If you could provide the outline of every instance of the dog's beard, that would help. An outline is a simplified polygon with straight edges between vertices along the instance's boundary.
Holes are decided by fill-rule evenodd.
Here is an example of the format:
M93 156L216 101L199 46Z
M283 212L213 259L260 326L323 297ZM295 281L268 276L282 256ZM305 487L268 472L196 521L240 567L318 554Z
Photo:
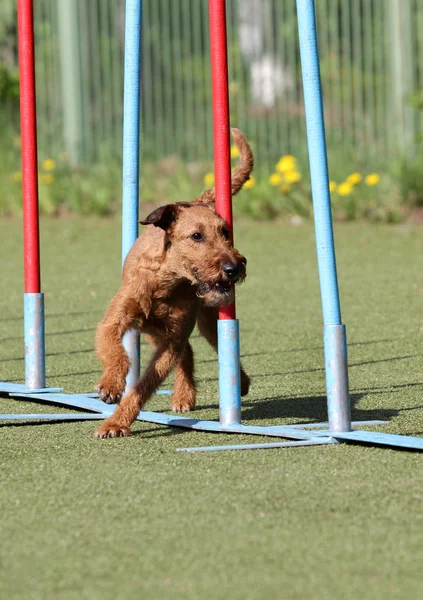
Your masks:
M209 278L206 274L199 273L199 271L195 266L192 270L193 279L191 283L197 287L196 294L203 301L206 306L213 307L220 307L227 306L233 303L235 298L234 285L241 283L245 280L246 276L245 263L240 263L240 272L236 282L232 283L222 272L216 272Z
M198 288L196 294L203 301L206 306L213 307L227 306L233 303L235 296L233 286L229 287L230 288L219 289L216 285L212 286L202 283Z
M220 307L227 306L233 303L235 298L234 287L235 284L221 280L215 283L203 282L198 279L196 281L197 288L196 295L203 301L206 306L215 307ZM246 275L244 273L236 283L239 284L244 281Z

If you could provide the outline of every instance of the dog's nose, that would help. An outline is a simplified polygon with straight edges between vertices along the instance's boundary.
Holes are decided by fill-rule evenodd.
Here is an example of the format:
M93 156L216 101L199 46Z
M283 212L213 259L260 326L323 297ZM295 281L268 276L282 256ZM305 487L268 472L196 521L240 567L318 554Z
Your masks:
M239 266L236 264L228 263L224 265L223 266L223 270L230 280L233 281L239 276Z

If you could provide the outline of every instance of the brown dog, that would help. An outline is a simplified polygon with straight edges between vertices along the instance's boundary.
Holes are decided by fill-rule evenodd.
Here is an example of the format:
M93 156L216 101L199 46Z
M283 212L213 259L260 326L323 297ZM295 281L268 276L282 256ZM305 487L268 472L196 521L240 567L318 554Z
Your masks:
M129 252L123 267L122 285L110 304L103 320L98 326L96 336L97 353L103 364L104 372L96 388L101 399L107 403L121 402L116 410L95 433L98 438L126 436L130 434L130 426L147 401L172 369L177 368L172 398L172 411L183 412L194 409L196 400L193 352L188 339L196 323L201 334L217 351L217 325L218 307L231 304L234 297L233 284L244 280L246 273L246 260L232 245L227 224L214 210L215 190L204 191L195 201L165 205L155 210L141 223L148 226ZM148 336L155 351L138 384L121 400L130 363L122 343L122 336L129 328L137 328ZM240 152L240 158L232 178L232 194L236 194L248 179L253 167L253 158L250 147L241 131L232 128L232 135ZM241 394L248 394L249 378L241 367Z

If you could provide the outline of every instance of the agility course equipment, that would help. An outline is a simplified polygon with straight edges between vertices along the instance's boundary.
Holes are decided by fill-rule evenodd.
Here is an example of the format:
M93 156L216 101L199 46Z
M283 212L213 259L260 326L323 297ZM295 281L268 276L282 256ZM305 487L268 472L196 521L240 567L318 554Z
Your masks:
M225 2L213 2L209 1L209 9L212 85L213 123L216 206L216 211L227 223L233 240L233 223L231 193L231 167L229 134L230 130L229 111L227 44ZM220 423L225 426L241 423L240 366L239 323L236 317L235 300L232 305L219 309L218 332L219 392L219 403Z
M126 10L125 38L124 89L123 148L122 195L122 267L128 252L138 237L139 207L139 166L140 106L140 61L136 59L141 53L141 29L142 7L138 10L136 4L127 1ZM127 389L134 387L140 377L140 336L136 330L130 330L124 335L123 344L131 362L131 366L127 378Z
M220 421L204 421L142 410L136 418L147 422L210 432L240 433L281 438L292 440L271 443L188 448L178 449L185 451L201 451L282 447L330 444L347 441L423 450L423 439L351 429L356 426L367 424L381 424L385 421L351 422L349 396L346 331L341 318L331 212L314 5L314 0L297 0L297 9L313 200L320 286L323 311L325 366L328 409L328 423L278 426L246 426L241 423L239 331L234 304L220 311L218 324L219 400ZM102 403L95 394L66 394L45 386L44 319L40 279L35 111L35 87L33 45L32 0L18 0L23 160L23 188L25 243L25 293L36 298L25 301L25 353L26 375L25 384L0 383L0 391L13 397L37 399L43 402L83 409L88 412L80 414L22 414L0 415L0 420L57 420L104 419L113 413L115 407ZM127 0L125 32L124 133L122 260L138 236L138 199L141 30L142 0ZM212 69L214 145L216 189L216 211L226 219L232 232L232 219L230 175L229 115L225 0L209 0L210 38ZM139 377L139 335L129 331L124 342L133 365L127 380L127 388L132 387Z

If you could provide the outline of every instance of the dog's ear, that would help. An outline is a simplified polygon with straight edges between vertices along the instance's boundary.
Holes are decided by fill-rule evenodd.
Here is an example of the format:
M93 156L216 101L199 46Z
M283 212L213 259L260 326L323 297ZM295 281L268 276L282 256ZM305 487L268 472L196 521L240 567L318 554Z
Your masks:
M173 204L169 204L163 206L156 209L146 217L147 218L138 222L144 225L153 225L162 229L166 232L169 232L171 225L176 219L177 211L177 205Z

